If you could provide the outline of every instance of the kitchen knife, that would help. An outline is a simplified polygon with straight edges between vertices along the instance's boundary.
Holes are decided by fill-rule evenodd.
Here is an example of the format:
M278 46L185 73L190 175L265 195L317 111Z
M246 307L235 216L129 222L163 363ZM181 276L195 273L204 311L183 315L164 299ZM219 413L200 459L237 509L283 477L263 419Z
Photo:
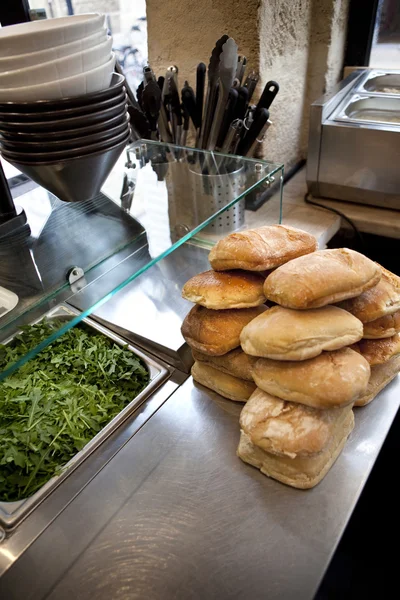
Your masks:
M239 86L243 85L242 84L243 79L247 63L247 59L244 55L243 57L238 57L238 61L236 73L235 77L239 82Z
M198 121L198 116L196 102L193 90L189 85L185 85L182 89L181 96L182 102L191 119L196 130L198 130L199 126Z
M222 123L217 141L217 147L220 148L222 147L230 125L234 119L233 117L238 97L238 92L235 88L231 88L228 99Z
M236 73L238 57L237 53L238 47L233 38L229 38L222 46L222 51L220 55L219 72L219 91L218 100L213 119L207 144L207 149L214 150L216 145L223 119L225 109L228 99L230 90L232 86Z
M168 86L170 97L172 132L173 140L175 144L179 145L182 132L182 116L180 103L178 90L173 76L168 79Z
M273 81L269 81L265 86L256 108L256 113L262 108L268 109L271 105L279 90L279 86L277 82Z
M259 134L250 147L247 153L246 154L247 157L254 157L255 154L258 148L263 142L267 131L272 124L272 122L268 119L264 126L261 130Z
M247 88L249 92L248 97L248 102L250 102L254 92L259 79L259 75L254 71L252 71L246 78L246 79L243 85Z
M138 103L141 109L143 109L142 95L143 93L144 85L143 81L142 81L137 88L136 93Z
M187 139L187 135L189 128L190 115L184 103L182 101L181 110L182 108L183 118L183 127L181 139L180 143L182 146L186 146ZM183 95L183 91L182 89L182 93Z
M206 101L202 126L200 146L202 148L206 148L208 138L210 131L214 113L217 101L219 74L220 55L222 51L222 46L230 37L224 34L216 43L211 55L208 67L208 81Z
M203 63L199 63L197 67L196 74L196 107L197 115L196 119L199 132L201 132L203 117L204 92L205 88L206 65ZM199 142L197 139L197 146Z
M221 152L228 154L233 153L236 148L238 142L240 138L242 130L244 125L242 120L237 119L232 122L230 126L222 147Z
M155 80L150 80L144 88L142 96L144 111L146 115L150 125L151 131L151 139L157 140L157 123L158 121L161 103L161 92Z
M151 139L151 130L149 122L146 116L138 107L128 106L128 112L130 116L130 121L133 129L139 134L139 138L147 139Z
M172 135L169 128L167 113L164 104L160 101L160 111L158 119L158 127L161 140L165 143L172 143Z
M254 142L259 136L262 130L267 122L269 118L269 111L265 108L261 108L255 112L254 119L249 129L244 137L240 142L237 148L237 154L242 156L246 156Z
M235 119L239 119L243 120L245 118L248 102L248 96L249 94L248 89L243 86L238 89L238 99L236 105L234 116Z

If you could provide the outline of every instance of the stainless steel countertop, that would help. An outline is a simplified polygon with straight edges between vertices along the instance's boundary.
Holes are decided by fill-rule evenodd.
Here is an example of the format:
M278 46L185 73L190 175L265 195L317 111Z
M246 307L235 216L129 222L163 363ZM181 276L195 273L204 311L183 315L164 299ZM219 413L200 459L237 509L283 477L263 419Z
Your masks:
M393 381L371 405L356 410L356 426L342 454L324 480L314 490L298 491L269 479L236 457L235 453L239 437L238 416L242 406L223 399L188 379L158 410L81 492L0 580L0 597L8 599L91 600L173 599L223 599L227 598L297 600L313 597L360 494L400 404L400 380Z

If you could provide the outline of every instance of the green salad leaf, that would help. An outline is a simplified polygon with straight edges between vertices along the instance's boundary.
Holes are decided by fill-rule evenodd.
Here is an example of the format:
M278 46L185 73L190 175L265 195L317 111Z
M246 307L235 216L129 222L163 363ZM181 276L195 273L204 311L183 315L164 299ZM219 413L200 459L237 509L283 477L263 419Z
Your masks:
M145 388L149 381L149 373L143 361L126 348L118 345L107 337L82 324L68 331L0 384L0 501L13 501L29 497L53 476L115 416ZM0 346L0 366L3 370L15 362L61 325L61 321L53 320L26 327L10 344Z

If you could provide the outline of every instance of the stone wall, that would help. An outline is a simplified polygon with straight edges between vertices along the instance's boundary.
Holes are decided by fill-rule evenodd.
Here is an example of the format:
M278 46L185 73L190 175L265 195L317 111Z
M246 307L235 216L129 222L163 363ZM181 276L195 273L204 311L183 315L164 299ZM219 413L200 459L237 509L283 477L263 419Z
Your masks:
M224 33L231 35L239 45L239 52L247 56L249 65L260 72L259 94L267 80L274 79L280 84L280 91L271 109L271 116L274 126L270 128L264 150L264 157L271 160L284 162L287 167L306 157L309 111L310 103L332 87L341 77L349 0L210 0L194 1L168 0L147 0L149 60L152 67L159 76L171 64L177 64L180 70L180 82L187 78L194 86L196 65L201 61L208 63L210 54L216 40Z

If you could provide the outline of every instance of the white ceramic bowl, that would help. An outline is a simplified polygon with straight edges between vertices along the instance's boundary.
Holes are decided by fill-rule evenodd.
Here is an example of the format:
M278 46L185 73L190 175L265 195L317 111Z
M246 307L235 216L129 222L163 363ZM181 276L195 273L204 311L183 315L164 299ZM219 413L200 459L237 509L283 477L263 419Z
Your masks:
M86 50L103 42L107 39L107 30L104 28L90 36L78 40L74 42L35 52L13 56L0 57L0 73L29 67L51 61Z
M0 88L12 88L24 86L29 86L68 78L81 73L92 70L97 67L104 64L110 60L112 44L112 38L109 36L106 40L96 46L88 49L83 52L79 52L65 57L22 69L0 73Z
M70 77L36 85L8 88L0 88L0 102L17 102L24 101L28 102L39 100L55 100L75 96L80 96L103 90L109 87L114 69L115 61L115 55L113 52L109 61L89 71Z
M11 56L29 53L38 51L69 43L87 37L104 28L105 16L97 13L77 15L52 19L39 20L0 28L0 56Z

